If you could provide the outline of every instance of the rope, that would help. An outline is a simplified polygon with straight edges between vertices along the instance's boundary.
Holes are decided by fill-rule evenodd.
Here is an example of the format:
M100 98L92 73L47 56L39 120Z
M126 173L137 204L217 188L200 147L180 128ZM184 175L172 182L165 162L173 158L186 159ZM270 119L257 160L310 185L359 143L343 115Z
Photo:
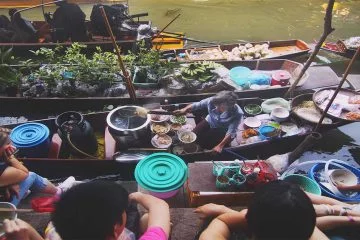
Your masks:
M90 155L79 149L73 144L70 138L70 133L67 133L67 139L69 144L73 149L82 154L85 156L89 157L93 159L98 159L97 157Z

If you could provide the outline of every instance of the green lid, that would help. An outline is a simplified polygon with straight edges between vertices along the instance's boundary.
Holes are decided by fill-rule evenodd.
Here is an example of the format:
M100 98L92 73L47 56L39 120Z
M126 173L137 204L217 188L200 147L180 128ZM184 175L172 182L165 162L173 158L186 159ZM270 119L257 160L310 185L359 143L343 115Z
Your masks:
M167 192L175 190L180 188L185 182L187 178L187 167L185 163L182 159L175 155L168 153L164 153L155 153L148 156L141 160L137 165L135 171L135 176L136 180L141 187L149 191L158 192Z

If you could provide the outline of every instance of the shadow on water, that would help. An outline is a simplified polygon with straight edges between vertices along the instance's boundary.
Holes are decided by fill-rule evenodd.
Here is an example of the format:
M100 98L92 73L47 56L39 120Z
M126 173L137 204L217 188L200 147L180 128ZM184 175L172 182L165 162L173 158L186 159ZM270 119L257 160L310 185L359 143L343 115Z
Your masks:
M323 134L322 140L312 148L312 150L306 152L300 157L299 161L320 160L337 159L349 162L351 164L360 165L360 123L351 123L338 128L327 132Z

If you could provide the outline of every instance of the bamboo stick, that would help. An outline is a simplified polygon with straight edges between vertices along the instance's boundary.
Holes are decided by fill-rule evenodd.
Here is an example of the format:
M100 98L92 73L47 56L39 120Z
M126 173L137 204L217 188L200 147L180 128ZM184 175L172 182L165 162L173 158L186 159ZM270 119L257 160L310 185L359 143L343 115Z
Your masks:
M109 35L112 41L114 47L116 51L118 59L118 62L124 76L127 87L130 97L133 101L136 101L136 93L133 85L129 75L126 69L122 60L120 51L119 47L116 43L115 37L114 36L103 6L101 6L100 9Z
M16 209L4 208L0 208L0 212L33 212L33 209Z
M311 55L306 62L300 73L294 82L290 87L287 92L286 92L284 97L286 97L290 95L296 87L307 70L310 66L313 61L320 50L328 35L332 33L335 29L332 26L332 16L333 8L335 1L336 0L329 0L324 20L324 30L322 35L320 39L317 43L314 50Z
M336 97L345 81L353 65L360 53L360 47L359 47L348 65L343 75L342 79L339 84L334 93L328 104L323 112L321 117L319 121L314 129L314 131L317 131L320 127L322 123L322 122L326 115L328 111Z

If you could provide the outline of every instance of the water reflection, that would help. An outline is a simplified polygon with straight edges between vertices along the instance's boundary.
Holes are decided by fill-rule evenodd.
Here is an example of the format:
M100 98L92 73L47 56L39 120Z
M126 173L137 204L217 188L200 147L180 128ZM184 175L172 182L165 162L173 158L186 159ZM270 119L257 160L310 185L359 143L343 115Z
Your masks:
M350 163L351 164L360 165L360 123L354 123L345 125L337 129L331 130L323 134L323 137L321 141L313 147L311 151L307 151L301 156L300 161L319 160L339 159Z

